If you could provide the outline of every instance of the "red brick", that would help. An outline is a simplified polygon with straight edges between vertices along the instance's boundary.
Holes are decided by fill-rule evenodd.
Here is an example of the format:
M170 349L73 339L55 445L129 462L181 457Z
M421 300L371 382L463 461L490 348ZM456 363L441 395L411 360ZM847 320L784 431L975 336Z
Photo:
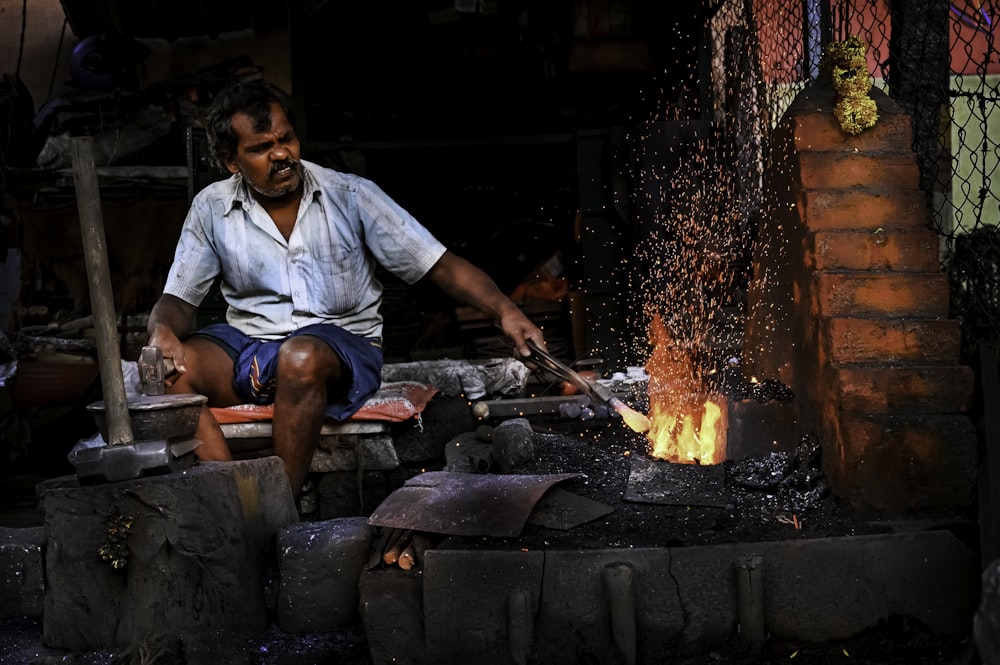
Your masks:
M829 375L832 379L833 397L843 410L876 413L904 412L933 413L953 413L967 411L970 406L974 387L974 373L970 367L959 365L935 366L869 365L861 366L832 366Z
M961 334L959 322L951 319L875 318L834 318L825 322L822 333L823 356L821 360L831 364L881 363L887 364L949 362L957 363L959 355Z
M826 411L820 437L823 448L824 470L833 492L861 511L877 511L883 513L916 513L930 509L936 511L968 507L973 503L976 462L976 431L966 415L885 415L873 417L863 413L838 411L832 404Z
M887 270L901 272L934 273L939 267L938 253L939 241L937 233L928 228L906 230L879 229L874 231L823 231L812 234L812 253L814 267L819 270Z
M786 113L776 132L783 132L794 136L794 148L800 151L850 150L887 152L912 150L912 123L909 116L901 106L878 89L873 89L869 94L876 103L879 117L874 126L857 135L849 134L842 129L834 114L836 99L834 90L830 86L813 85L798 94Z
M856 189L816 189L799 191L797 204L801 221L806 228L813 230L851 230L884 228L888 229L919 228L930 229L928 211L925 194L919 190L891 189L869 187Z
M943 273L908 273L847 271L843 272L817 272L815 278L815 300L813 314L827 317L881 315L927 317L946 317L949 310L949 288L947 276Z
M917 190L919 183L919 169L914 154L889 153L877 155L862 153L831 151L827 152L803 152L798 154L799 174L803 189L863 188L875 185L887 189Z

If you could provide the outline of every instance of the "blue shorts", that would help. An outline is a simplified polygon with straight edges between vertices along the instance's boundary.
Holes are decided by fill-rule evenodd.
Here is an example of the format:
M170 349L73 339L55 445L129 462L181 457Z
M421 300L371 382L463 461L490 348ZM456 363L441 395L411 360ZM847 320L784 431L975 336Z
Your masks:
M350 375L350 386L347 395L332 395L326 413L327 417L337 420L345 420L358 411L380 386L383 358L380 340L360 337L332 324L316 324L304 327L279 340L265 340L253 339L229 324L214 324L199 330L193 334L210 339L226 351L234 363L233 389L245 403L270 404L274 401L278 350L285 340L295 336L310 335L324 340L340 358Z

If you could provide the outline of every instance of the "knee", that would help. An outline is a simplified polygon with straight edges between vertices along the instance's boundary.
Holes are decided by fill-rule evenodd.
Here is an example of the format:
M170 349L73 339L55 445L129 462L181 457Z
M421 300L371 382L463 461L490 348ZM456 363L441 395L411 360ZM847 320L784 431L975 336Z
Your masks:
M327 344L321 340L306 336L299 336L285 341L280 348L278 356L278 373L279 383L286 385L292 384L301 387L318 386L338 379L341 373L340 360Z

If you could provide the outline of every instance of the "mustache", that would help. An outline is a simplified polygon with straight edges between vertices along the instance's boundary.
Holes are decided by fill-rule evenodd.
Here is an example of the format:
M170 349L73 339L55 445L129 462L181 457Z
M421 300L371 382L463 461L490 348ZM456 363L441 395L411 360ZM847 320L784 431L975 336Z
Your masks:
M297 169L300 164L299 160L290 157L280 162L276 162L270 166L268 175L272 176L282 169L287 168Z

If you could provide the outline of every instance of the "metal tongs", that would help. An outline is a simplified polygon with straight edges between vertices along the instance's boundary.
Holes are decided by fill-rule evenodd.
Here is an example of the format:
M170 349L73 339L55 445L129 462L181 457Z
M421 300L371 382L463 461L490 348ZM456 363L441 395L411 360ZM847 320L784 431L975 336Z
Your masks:
M626 424L635 432L642 433L649 431L653 425L648 417L632 409L623 402L606 386L598 382L589 381L581 375L555 358L536 344L533 340L527 339L525 343L531 353L530 360L547 371L569 382L576 387L583 393L598 401L607 405L624 418Z
M525 343L531 353L529 359L543 369L575 386L579 391L602 403L614 406L610 403L616 397L608 387L596 382L591 382L544 350L531 339L527 339Z

